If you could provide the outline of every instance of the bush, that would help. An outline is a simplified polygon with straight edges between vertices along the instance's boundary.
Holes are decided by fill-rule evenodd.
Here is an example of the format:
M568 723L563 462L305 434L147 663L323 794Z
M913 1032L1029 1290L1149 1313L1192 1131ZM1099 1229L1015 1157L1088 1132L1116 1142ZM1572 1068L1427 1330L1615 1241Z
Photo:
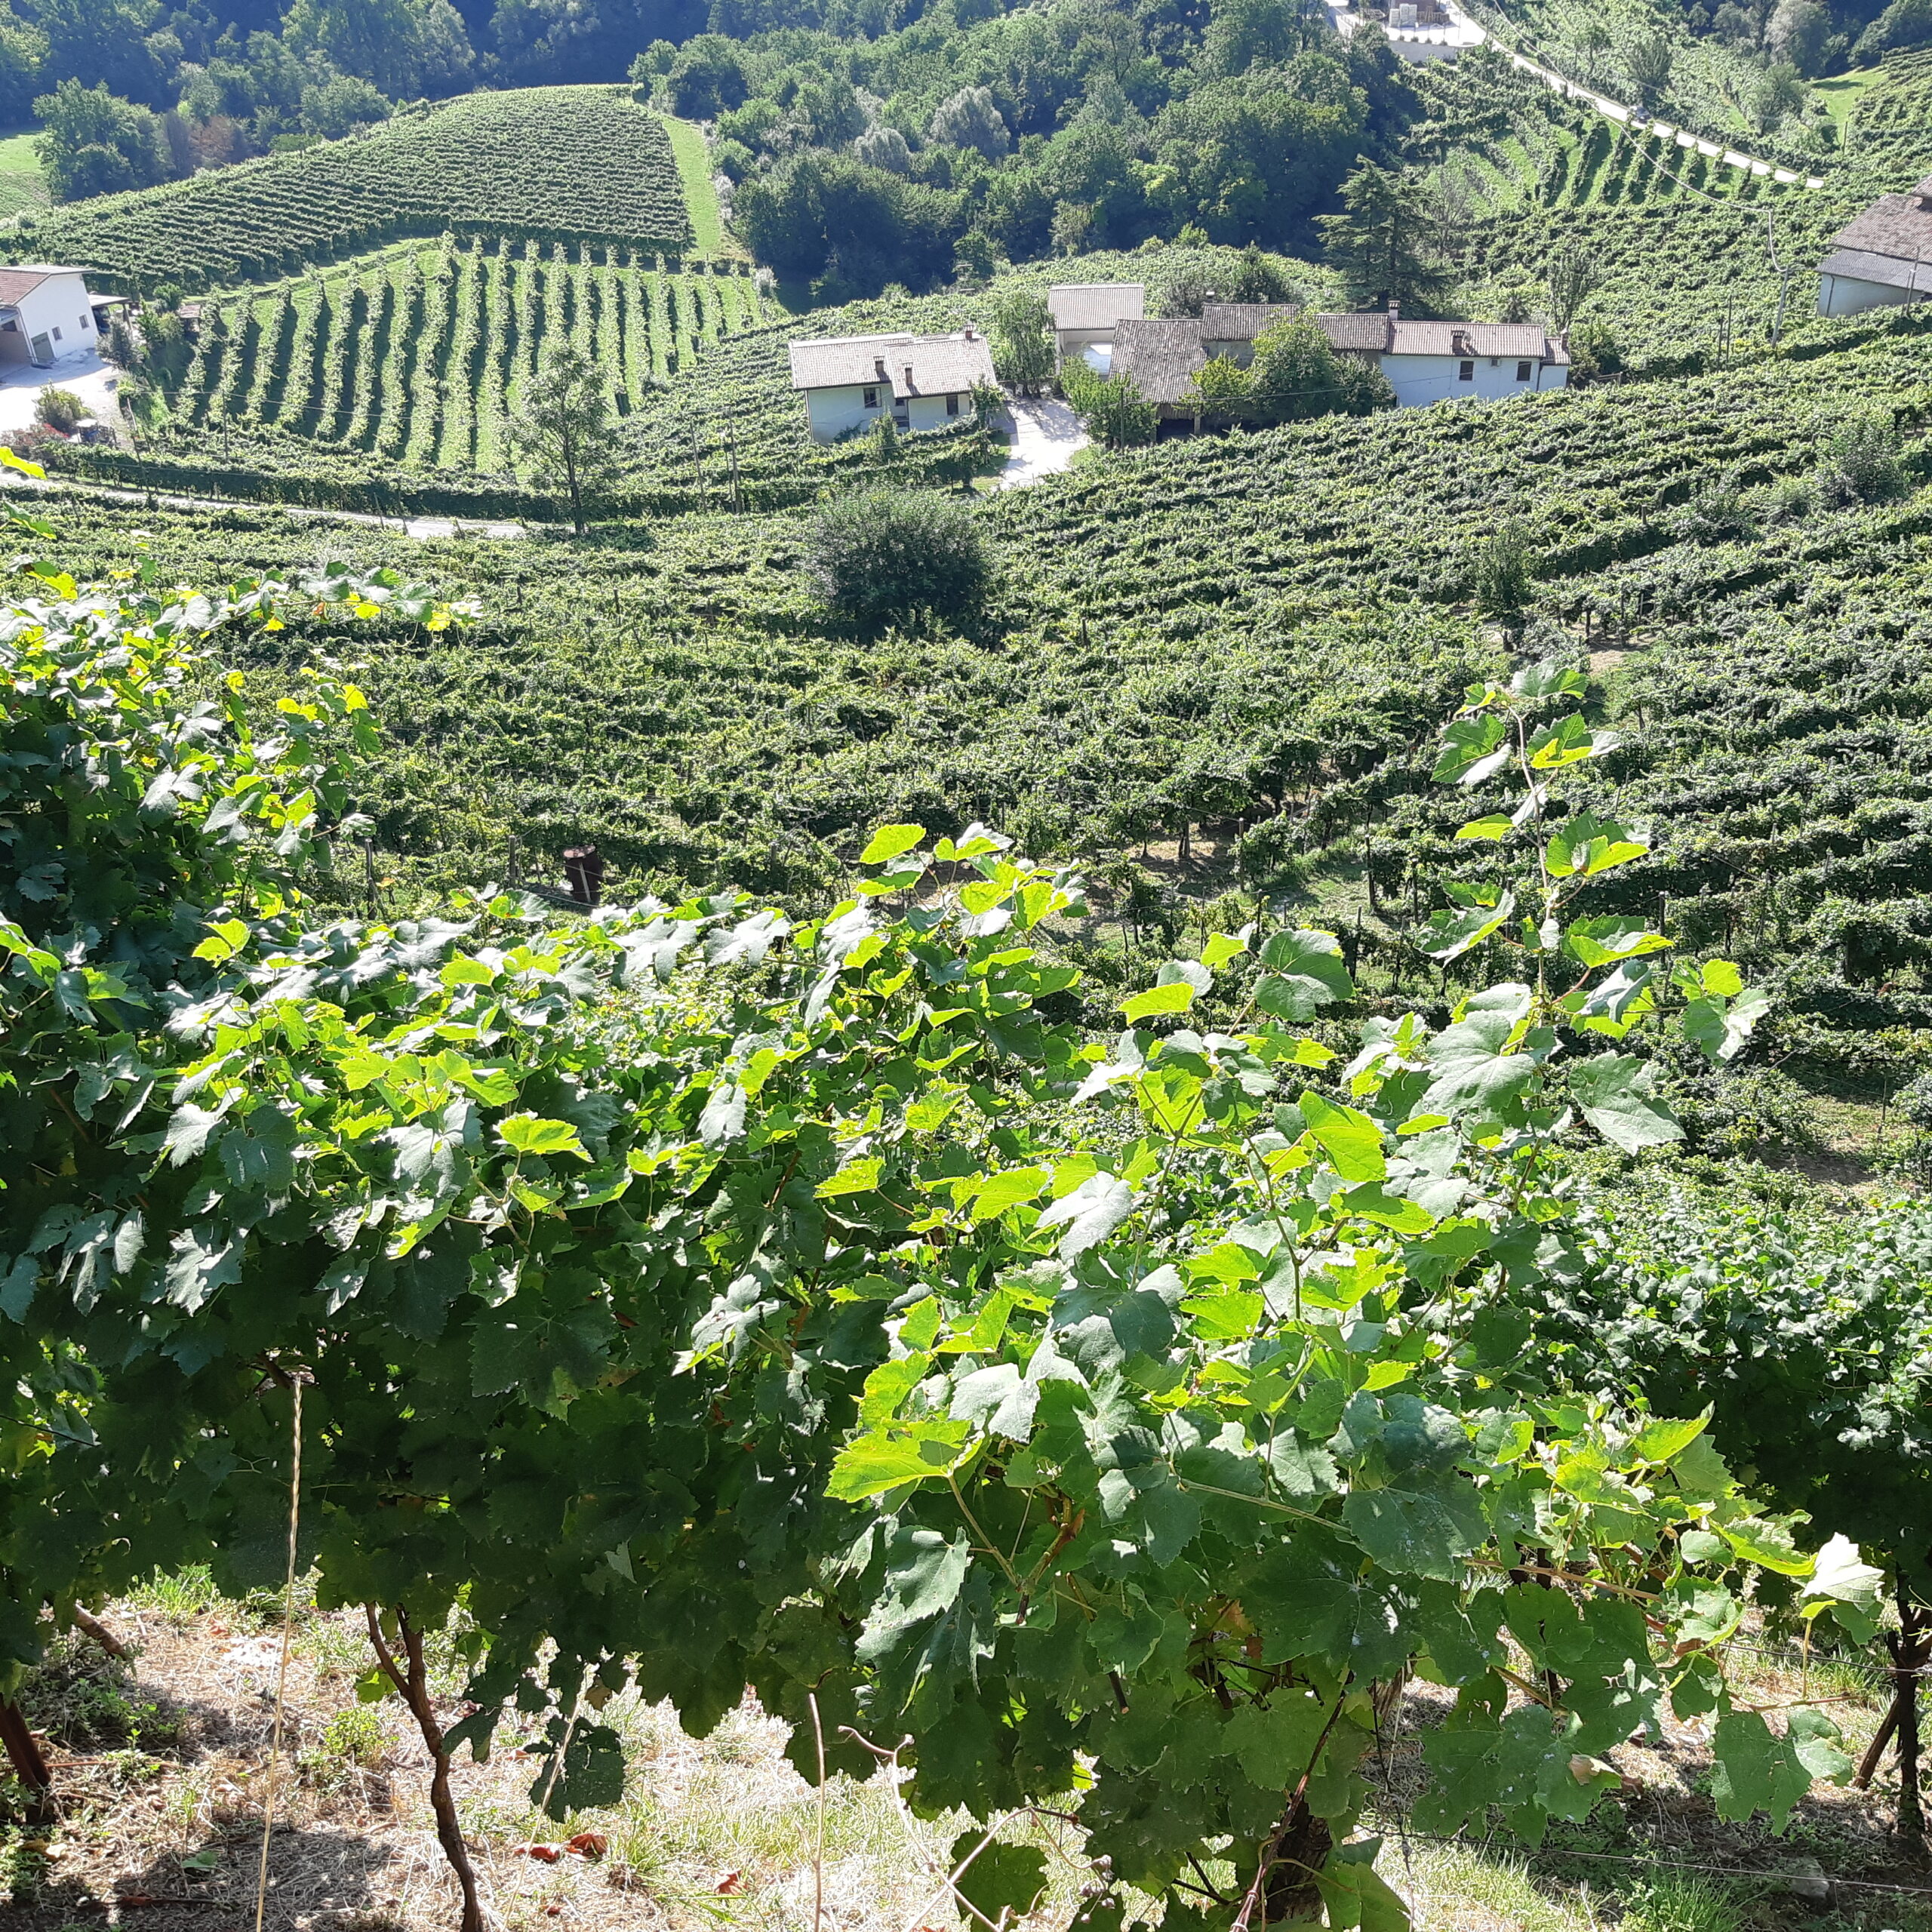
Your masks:
M1889 411L1874 408L1847 418L1831 429L1826 443L1827 460L1819 478L1821 494L1831 508L1891 501L1908 493L1910 483L1901 457L1898 433Z
M821 510L811 540L808 570L826 604L864 626L878 626L922 610L968 611L980 603L991 573L982 537L969 509L932 492L875 488L833 502Z
M50 386L40 391L36 405L36 420L49 429L69 434L91 413L82 399L70 391Z
M1613 331L1605 323L1594 321L1577 325L1570 334L1568 346L1571 358L1571 382L1584 383L1616 374L1623 370L1624 361L1620 346Z

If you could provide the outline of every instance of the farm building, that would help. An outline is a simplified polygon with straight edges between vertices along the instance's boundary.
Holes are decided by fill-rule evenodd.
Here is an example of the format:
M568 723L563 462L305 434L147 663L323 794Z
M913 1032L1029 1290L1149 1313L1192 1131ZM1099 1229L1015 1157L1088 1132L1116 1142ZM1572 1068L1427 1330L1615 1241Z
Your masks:
M1376 361L1404 408L1471 398L1494 400L1567 386L1570 358L1562 344L1537 325L1405 320L1393 306L1386 311L1312 316L1336 351ZM1182 401L1195 374L1214 357L1224 357L1244 368L1253 361L1254 340L1270 326L1298 312L1289 304L1208 303L1199 318L1121 322L1115 336L1113 372L1129 376L1167 420L1184 420L1193 414Z
M1093 350L1110 351L1118 324L1124 321L1140 321L1145 315L1145 285L1136 283L1054 285L1048 289L1048 302L1055 332L1057 352L1061 358ZM1088 358L1102 366L1109 359L1105 355Z
M992 360L985 340L970 327L958 334L925 336L903 333L792 342L789 346L792 388L805 394L811 432L816 441L829 441L888 417L900 429L935 429L971 413L973 389L995 382Z
M1832 238L1821 268L1818 312L1823 316L1847 315L1878 307L1912 303L1932 294L1932 174L1907 193L1883 196Z
M31 264L0 269L0 365L13 364L46 367L72 357L94 355L97 350L95 304L87 288L83 270L77 267Z

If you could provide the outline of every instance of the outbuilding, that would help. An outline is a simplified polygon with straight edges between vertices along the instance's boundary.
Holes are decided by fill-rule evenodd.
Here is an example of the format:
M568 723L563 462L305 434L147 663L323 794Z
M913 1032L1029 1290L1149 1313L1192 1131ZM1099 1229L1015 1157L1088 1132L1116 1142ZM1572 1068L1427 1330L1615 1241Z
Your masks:
M0 268L0 366L22 364L44 368L73 358L94 356L99 352L94 300L87 290L84 270L78 267L32 264Z
M1145 314L1145 285L1137 282L1090 285L1059 285L1049 287L1048 303L1055 333L1057 353L1061 360L1092 350L1108 352L1087 357L1098 367L1109 364L1118 328L1123 322L1142 321Z
M816 441L830 441L886 419L902 430L938 429L972 413L974 388L995 383L992 355L984 338L970 327L955 334L920 335L903 333L792 342L789 346L792 387L805 394L811 434Z
M1832 238L1821 266L1818 314L1828 317L1847 315L1880 307L1908 304L1932 295L1932 175L1929 175L1908 193L1883 196Z

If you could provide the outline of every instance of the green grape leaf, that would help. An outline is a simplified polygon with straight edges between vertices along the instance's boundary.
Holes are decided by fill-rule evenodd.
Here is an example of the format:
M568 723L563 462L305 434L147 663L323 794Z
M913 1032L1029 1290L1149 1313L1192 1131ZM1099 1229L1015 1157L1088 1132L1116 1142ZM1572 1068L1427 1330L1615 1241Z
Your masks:
M1460 956L1500 930L1513 915L1515 903L1513 893L1505 892L1494 906L1469 907L1457 912L1441 909L1432 914L1429 923L1417 943L1420 951L1443 963Z
M1647 1063L1634 1055L1603 1054L1571 1066L1568 1079L1571 1096L1586 1121L1612 1143L1629 1153L1682 1139L1684 1131L1666 1103L1653 1094L1653 1074Z
M964 1864L967 1868L952 1882L960 1897L992 1924L1016 1922L1029 1914L1046 1888L1046 1855L1038 1849L995 1841L982 1845L984 1833L971 1829L955 1840L948 1854L949 1871Z
M1508 725L1503 718L1491 712L1472 718L1454 719L1441 731L1444 746L1431 775L1438 783L1454 783L1466 787L1480 784L1502 768L1510 755Z
M1121 1177L1097 1172L1044 1210L1036 1226L1039 1231L1064 1227L1057 1251L1063 1259L1071 1259L1107 1238L1132 1213L1137 1198L1131 1185Z
M1809 1792L1814 1774L1799 1755L1798 1743L1814 1740L1776 1736L1758 1713L1732 1710L1719 1715L1715 1728L1711 1789L1719 1817L1728 1822L1744 1823L1761 1810L1770 1814L1774 1830L1782 1831L1794 1806Z
M497 1128L497 1137L517 1155L546 1155L568 1153L587 1160L589 1156L580 1142L577 1129L568 1121L542 1118L527 1111L505 1118Z
M1564 930L1564 949L1586 967L1595 968L1667 949L1672 943L1641 920L1604 916L1575 920Z
M1875 1635L1884 1606L1881 1594L1884 1580L1884 1571L1865 1562L1857 1545L1841 1534L1835 1534L1818 1551L1813 1572L1798 1598L1801 1615L1809 1621L1828 1609L1854 1641L1869 1643Z
M1339 941L1331 934L1317 930L1300 929L1272 934L1263 946L1260 960L1266 975L1257 985L1254 995L1258 1008L1271 1017L1296 1024L1313 1019L1320 1007L1352 998L1355 989L1342 961Z
M838 1501L860 1501L906 1484L946 1475L957 1466L967 1451L971 1431L966 1421L921 1421L906 1428L874 1429L844 1446L835 1457L826 1493Z
M1177 979L1124 997L1119 1004L1121 1011L1131 1024L1146 1018L1183 1012L1192 1005L1197 989L1184 979Z
M860 855L859 863L869 865L882 863L900 857L921 844L927 835L924 827L910 823L885 825L875 830Z
M1682 1016L1682 1028L1686 1038L1714 1062L1726 1063L1742 1051L1757 1024L1770 1009L1770 995L1761 987L1744 989L1733 999L1715 994L1690 1001Z
M1382 1132L1372 1118L1352 1108L1334 1105L1309 1089L1303 1093L1297 1104L1307 1128L1341 1180L1353 1183L1382 1181L1387 1174Z

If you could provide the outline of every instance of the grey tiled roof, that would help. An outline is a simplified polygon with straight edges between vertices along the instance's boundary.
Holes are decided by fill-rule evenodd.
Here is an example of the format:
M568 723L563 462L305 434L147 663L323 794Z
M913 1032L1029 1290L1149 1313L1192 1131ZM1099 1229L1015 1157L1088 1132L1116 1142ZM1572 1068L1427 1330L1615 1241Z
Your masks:
M918 336L903 333L793 342L789 345L792 388L801 390L890 383L895 397L966 392L977 382L993 383L995 374L986 339L978 335Z
M1201 334L1204 341L1254 341L1272 324L1298 313L1296 304L1211 303L1204 305L1201 318Z
M1113 328L1121 319L1140 319L1144 315L1145 285L1136 283L1057 285L1049 288L1047 302L1057 331L1090 331Z
M1197 318L1123 321L1116 329L1111 366L1112 374L1130 376L1145 398L1157 404L1177 404L1195 372L1205 366L1208 358L1201 337L1201 324Z
M1866 256L1880 262L1889 259L1894 266L1887 273L1863 273L1859 278L1908 287L1914 261L1932 261L1932 211L1921 204L1932 198L1932 177L1909 193L1882 196L1830 239L1831 250Z

